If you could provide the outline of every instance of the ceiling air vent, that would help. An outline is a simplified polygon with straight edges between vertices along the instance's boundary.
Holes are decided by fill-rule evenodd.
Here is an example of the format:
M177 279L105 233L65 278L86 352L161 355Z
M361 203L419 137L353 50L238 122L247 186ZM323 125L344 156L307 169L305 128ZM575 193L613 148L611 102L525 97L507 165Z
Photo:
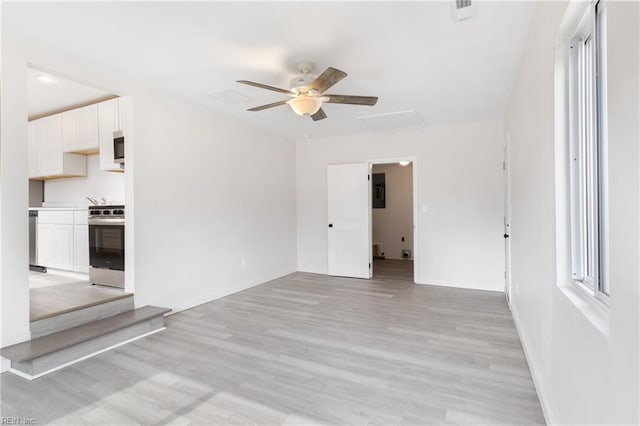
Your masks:
M451 8L454 21L460 21L465 20L471 18L476 15L477 9L477 0L451 0Z

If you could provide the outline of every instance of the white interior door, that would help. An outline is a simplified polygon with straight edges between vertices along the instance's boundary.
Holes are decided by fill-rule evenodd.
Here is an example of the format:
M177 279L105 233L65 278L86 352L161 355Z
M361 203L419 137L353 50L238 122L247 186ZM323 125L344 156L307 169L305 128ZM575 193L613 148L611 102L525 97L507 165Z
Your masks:
M504 230L505 252L505 290L507 298L510 299L511 293L511 243L510 234L510 208L511 204L510 197L510 172L509 168L510 156L510 137L508 134L504 148L504 160L503 164L504 178Z
M328 165L328 275L362 278L371 278L370 202L369 164L363 163L352 164Z

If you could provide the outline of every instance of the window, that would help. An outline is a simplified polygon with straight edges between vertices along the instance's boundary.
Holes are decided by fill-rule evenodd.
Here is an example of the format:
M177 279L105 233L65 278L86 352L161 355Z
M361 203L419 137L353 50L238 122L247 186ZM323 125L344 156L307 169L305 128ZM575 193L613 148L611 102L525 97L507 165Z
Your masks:
M606 303L609 295L609 288L607 274L607 231L606 162L607 156L606 127L606 20L604 0L600 0L593 3L584 16L570 44L569 92L570 134L570 194L572 279L600 300Z

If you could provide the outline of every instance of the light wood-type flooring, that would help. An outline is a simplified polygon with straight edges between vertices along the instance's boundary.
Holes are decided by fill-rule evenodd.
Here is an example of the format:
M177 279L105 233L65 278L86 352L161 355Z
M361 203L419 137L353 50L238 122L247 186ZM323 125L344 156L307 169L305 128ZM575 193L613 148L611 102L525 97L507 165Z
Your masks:
M89 282L88 274L64 271L53 271L50 269L46 273L35 271L29 271L29 287L30 289L47 287L78 282Z
M385 264L376 262L378 272L373 280L338 278L306 273L296 273L171 316L166 319L167 330L110 351L31 382L6 372L1 375L2 416L32 417L39 426L50 422L58 424L285 424L414 425L437 424L543 424L544 419L516 331L503 294L490 292L411 284L404 274L385 273ZM388 270L400 267L391 260Z
M127 297L132 295L121 289L103 286L95 286L87 281L81 282L74 282L30 289L30 321L36 321L78 310Z

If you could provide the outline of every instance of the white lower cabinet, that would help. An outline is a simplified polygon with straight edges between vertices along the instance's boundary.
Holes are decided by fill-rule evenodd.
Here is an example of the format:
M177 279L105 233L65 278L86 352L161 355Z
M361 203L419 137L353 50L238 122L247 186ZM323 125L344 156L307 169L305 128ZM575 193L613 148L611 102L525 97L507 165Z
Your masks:
M88 218L88 210L73 211L74 217L74 271L78 272L87 273L89 272L89 241Z
M53 256L53 233L55 225L38 223L37 228L37 252L38 264L42 266L53 267L54 263Z
M89 271L89 236L88 225L74 225L74 242L75 246L74 255L74 263L73 270L77 272L88 273Z
M52 211L40 210L38 220L37 248L38 254L38 263L43 266L56 269L87 273L89 269L89 237L86 211L61 210Z
M64 270L73 270L74 266L74 226L65 224L38 224L38 262L43 266Z

